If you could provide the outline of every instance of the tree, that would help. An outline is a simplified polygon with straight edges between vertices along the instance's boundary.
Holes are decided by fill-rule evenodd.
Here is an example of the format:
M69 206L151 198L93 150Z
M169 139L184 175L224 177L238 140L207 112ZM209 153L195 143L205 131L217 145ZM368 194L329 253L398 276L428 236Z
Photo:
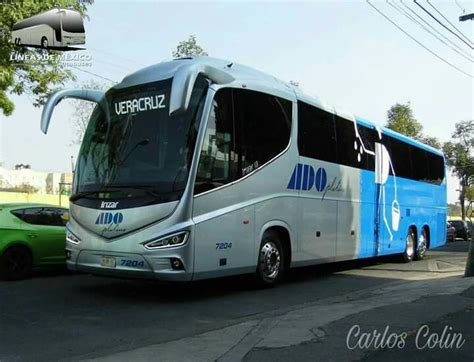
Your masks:
M71 99L70 102L71 105L74 109L72 113L71 120L73 126L74 138L71 143L77 145L81 143L91 115L97 103L83 100ZM90 80L83 83L82 87L86 89L91 89L102 90L107 89L109 85L105 83L98 82L94 80Z
M208 56L207 52L205 52L203 48L197 44L196 37L195 35L190 35L187 40L181 41L178 45L176 49L172 53L173 57L180 58L178 57L199 56Z
M466 194L468 187L474 185L474 120L469 121L462 121L455 124L455 130L452 135L452 141L445 143L443 147L443 150L447 158L447 163L453 174L458 178L460 183L459 198L461 209L461 218L465 221L465 208Z
M24 1L5 2L0 5L0 28L2 32L0 36L0 109L6 117L14 112L14 104L8 96L12 94L19 95L24 93L29 96L34 106L41 106L56 86L64 84L68 79L74 79L74 74L55 57L59 52L53 50L15 46L11 40L11 29L16 22L55 7L71 8L80 12L82 16L86 17L87 5L93 4L93 0L74 1L66 0L22 0ZM11 54L15 52L23 56L33 57L47 55L53 56L38 62L25 61L17 62L11 59Z
M424 136L421 141L426 144L436 149L440 150L442 149L442 145L440 141L435 137L434 137Z
M388 123L387 121L386 127L400 133L412 138L419 140L423 139L422 132L423 126L414 118L410 103L409 101L407 104L400 104L398 103L391 107L387 113Z

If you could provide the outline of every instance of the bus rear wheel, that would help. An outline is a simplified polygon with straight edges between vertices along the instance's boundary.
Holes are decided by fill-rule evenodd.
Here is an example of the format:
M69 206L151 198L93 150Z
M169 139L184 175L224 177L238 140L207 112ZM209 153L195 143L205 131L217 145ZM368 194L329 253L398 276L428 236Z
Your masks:
M45 37L44 36L41 40L41 45L43 49L47 49L48 47L48 39Z
M424 259L425 255L426 255L427 245L428 242L426 229L422 228L421 234L416 247L416 251L414 256L414 260L420 260Z
M257 270L255 276L257 284L261 287L270 287L276 285L283 277L285 266L285 257L280 237L278 233L272 230L267 230L263 235L259 251Z
M413 228L409 228L406 238L406 242L405 251L400 256L400 261L404 263L408 263L412 261L414 257L415 252L416 238Z

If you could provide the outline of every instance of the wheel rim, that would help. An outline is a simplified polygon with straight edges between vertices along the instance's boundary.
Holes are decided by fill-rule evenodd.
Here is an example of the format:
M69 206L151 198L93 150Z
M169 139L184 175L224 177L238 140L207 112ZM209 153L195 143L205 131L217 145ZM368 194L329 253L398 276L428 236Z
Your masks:
M414 254L414 239L412 234L410 233L407 237L406 253L409 258L412 258Z
M260 265L262 273L266 279L274 279L278 276L280 268L281 258L280 252L276 246L273 242L266 242L262 247L260 253Z
M46 48L48 47L48 43L47 39L44 39L43 42L43 48L47 49Z
M6 262L7 269L12 273L16 275L24 273L28 268L29 262L27 254L25 252L17 250L12 250L8 255Z
M426 237L423 232L420 237L420 238L418 246L418 254L421 258L422 257L425 255L427 247L426 238Z

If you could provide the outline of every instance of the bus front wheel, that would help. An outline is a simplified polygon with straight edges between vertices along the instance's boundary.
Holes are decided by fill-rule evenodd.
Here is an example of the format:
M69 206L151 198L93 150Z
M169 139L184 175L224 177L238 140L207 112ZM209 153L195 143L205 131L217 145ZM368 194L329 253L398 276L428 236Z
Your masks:
M46 37L43 37L41 40L41 44L42 48L47 49L48 47L48 41Z
M259 250L258 263L256 273L256 280L258 285L262 287L270 287L276 285L283 277L285 265L285 257L279 234L273 230L267 230L263 235Z

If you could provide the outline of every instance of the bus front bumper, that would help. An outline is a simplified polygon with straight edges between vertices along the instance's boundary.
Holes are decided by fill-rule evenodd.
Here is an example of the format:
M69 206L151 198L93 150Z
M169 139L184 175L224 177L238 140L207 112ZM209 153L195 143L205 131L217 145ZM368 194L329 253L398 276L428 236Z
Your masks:
M71 248L66 249L67 268L72 271L78 271L103 276L130 278L155 279L166 281L190 281L192 278L192 273L184 258L178 253L163 255L147 255L128 253L87 250L75 250Z

